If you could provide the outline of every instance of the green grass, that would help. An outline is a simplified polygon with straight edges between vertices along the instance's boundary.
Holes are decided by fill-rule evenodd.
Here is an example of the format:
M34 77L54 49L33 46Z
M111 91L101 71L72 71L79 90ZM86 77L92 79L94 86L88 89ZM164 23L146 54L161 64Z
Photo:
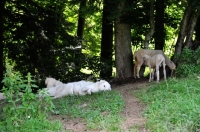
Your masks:
M89 130L97 130L116 131L120 131L120 124L123 119L120 117L119 113L123 111L124 106L124 102L119 92L113 90L111 91L101 92L90 95L82 96L69 96L59 99L55 100L56 111L62 115L68 115L69 118L82 118L86 120L87 126Z
M193 132L200 131L200 79L197 78L197 74L192 76L187 77L189 78L175 79L168 79L167 82L162 82L158 84L154 84L149 88L144 88L136 92L137 97L138 97L144 101L148 106L144 113L144 115L147 119L147 124L146 124L149 129L154 132Z

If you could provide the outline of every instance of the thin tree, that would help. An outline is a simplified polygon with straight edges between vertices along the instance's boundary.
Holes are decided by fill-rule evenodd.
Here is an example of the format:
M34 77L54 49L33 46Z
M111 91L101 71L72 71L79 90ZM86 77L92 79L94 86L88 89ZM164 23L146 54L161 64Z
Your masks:
M155 15L155 31L154 35L155 41L155 49L158 50L163 50L163 49L165 42L165 35L164 20L165 3L165 0L156 0L155 5L156 14Z
M85 20L83 10L86 6L86 1L88 0L81 0L79 8L78 21L77 36L81 39L83 39L83 34L84 30Z
M192 50L196 50L200 45L200 17L198 17L196 25L195 26L195 30L194 28L195 32L195 39L192 46L191 47Z
M175 48L175 54L181 54L182 48L186 34L187 34L187 28L189 24L190 16L191 18L193 6L192 5L188 5L190 6L187 6L184 12L183 18L180 25L180 29L178 37Z
M5 1L3 0L1 0L0 4L0 90L1 90L3 86L3 82L2 84L1 81L2 81L4 76L3 77L4 70L5 72L4 61L4 57L3 53L4 45L3 38L4 40L3 36L4 32L4 27L3 29L4 25L4 11Z
M101 61L102 67L100 73L100 77L103 78L110 78L112 75L112 60L113 44L113 23L112 21L108 19L110 15L109 9L112 7L112 3L108 0L104 0L103 12L102 21L102 30L101 47Z
M192 38L194 33L194 29L196 25L197 20L200 15L200 10L199 10L195 12L192 16L190 20L190 23L187 35L185 45L186 47L191 48L193 44L192 45L193 41L192 43Z
M149 43L154 33L155 24L154 21L154 0L150 0L150 28L148 32L145 36L144 47L146 49L148 49L149 45Z
M86 5L87 0L81 0L80 3L79 10L78 19L77 34L79 41L79 45L83 46L82 45L84 32L85 20L83 9L87 6ZM75 62L76 68L76 70L80 71L81 68L79 63L81 62L77 61ZM75 58L79 58L81 54L81 49L75 52Z

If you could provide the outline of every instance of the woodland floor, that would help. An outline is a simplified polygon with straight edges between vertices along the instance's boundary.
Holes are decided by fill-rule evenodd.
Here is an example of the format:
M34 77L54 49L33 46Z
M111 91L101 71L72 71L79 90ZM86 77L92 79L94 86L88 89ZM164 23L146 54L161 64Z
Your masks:
M149 132L145 127L146 120L142 115L143 111L144 111L146 106L137 98L134 96L133 92L138 89L146 86L148 87L149 83L147 78L143 78L139 79L129 78L130 79L122 80L118 80L114 82L111 83L112 89L112 90L116 90L120 92L125 102L125 107L122 113L121 113L124 118L125 116L125 119L121 126L122 132L130 132L132 128L138 129L136 130L139 132ZM86 124L83 119L77 118L79 119L69 119L66 117L58 115L54 115L54 119L61 121L63 128L64 132L68 131L69 132L105 132L107 131L88 130ZM0 106L0 107L4 107L2 106Z
M142 113L146 106L137 98L136 98L133 93L135 89L136 90L141 87L144 87L149 85L148 79L147 78L139 79L130 78L122 81L119 80L113 83L111 83L112 87L112 90L116 90L120 92L125 102L125 108L122 113L121 113L124 118L125 116L125 121L123 122L121 127L122 131L123 132L130 132L133 127L139 132L149 132L145 127L146 120L142 115ZM103 131L87 130L87 129L86 125L82 119L78 119L66 120L66 118L62 116L62 117L57 116L56 118L57 118L62 122L64 131L65 130L69 130L71 132L105 132Z

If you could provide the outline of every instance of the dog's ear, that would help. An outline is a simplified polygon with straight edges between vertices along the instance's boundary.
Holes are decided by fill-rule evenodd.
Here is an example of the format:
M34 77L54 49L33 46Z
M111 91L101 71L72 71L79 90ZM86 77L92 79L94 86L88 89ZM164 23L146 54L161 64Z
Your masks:
M46 86L48 84L49 80L50 79L46 77L45 82Z

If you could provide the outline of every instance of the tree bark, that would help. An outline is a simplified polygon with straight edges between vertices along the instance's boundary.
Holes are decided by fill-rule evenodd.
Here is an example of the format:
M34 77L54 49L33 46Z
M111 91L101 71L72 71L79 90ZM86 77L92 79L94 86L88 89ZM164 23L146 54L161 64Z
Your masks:
M195 27L194 31L195 29L195 38L193 43L192 44L191 48L192 50L196 50L200 45L200 16L199 16L196 23Z
M192 10L193 6L189 5L185 10L183 18L181 22L180 30L179 33L175 48L175 54L181 54L182 49L185 37L186 37L187 32L187 28L189 24L190 16L191 18Z
M115 22L115 53L116 71L116 77L119 78L125 78L132 77L132 72L133 74L132 68L133 66L131 62L132 62L132 58L131 43L131 34L130 25L128 24L123 23Z
M200 17L198 17L195 29L195 41L200 41Z
M0 44L1 42L0 47L0 62L1 60L0 64L0 90L1 90L3 86L3 82L2 84L1 81L2 81L4 76L3 75L5 70L4 61L4 56L3 52L4 48L4 41L3 43L4 37L3 38L4 31L4 27L3 29L4 25L4 11L5 1L3 0L1 0L0 5Z
M192 46L193 41L192 43L192 37L194 33L194 29L198 18L200 14L200 10L196 12L195 12L191 18L189 27L188 31L189 29L186 39L185 46L189 48L193 47Z
M110 78L112 75L112 63L113 41L113 22L109 20L108 19L109 14L110 16L109 8L113 7L112 6L109 2L109 0L104 0L103 12L102 23L102 30L101 47L101 61L102 67L100 73L100 77L103 78Z
M130 24L121 22L121 20L119 17L115 22L114 29L115 27L115 54L116 72L116 77L119 78L128 78L133 76L133 66L132 62L133 56L132 58L131 41L131 28ZM123 10L125 7L125 1L122 1L118 6L118 8L121 14L125 14L123 12Z
M156 0L155 6L156 10L155 21L155 31L154 35L155 41L155 50L163 50L163 49L165 42L165 34L164 21L164 17L165 5L165 1L163 0Z
M83 11L82 11L85 6L86 6L86 1L88 0L81 0L79 10L78 19L77 34L77 35L79 39L79 45L81 45L82 47L83 37L84 32L85 18L83 16ZM75 61L76 70L79 71L81 70L81 66L79 61L78 60L80 59L75 59L78 61ZM81 56L81 49L75 52L75 57L73 58L80 58Z
M145 36L144 47L146 49L148 49L149 45L149 43L154 33L154 29L155 25L154 20L154 0L150 0L150 28L148 32Z
M78 24L77 32L77 36L82 39L83 37L84 28L85 22L85 17L84 19L82 10L86 5L86 1L88 0L81 0L79 9Z

